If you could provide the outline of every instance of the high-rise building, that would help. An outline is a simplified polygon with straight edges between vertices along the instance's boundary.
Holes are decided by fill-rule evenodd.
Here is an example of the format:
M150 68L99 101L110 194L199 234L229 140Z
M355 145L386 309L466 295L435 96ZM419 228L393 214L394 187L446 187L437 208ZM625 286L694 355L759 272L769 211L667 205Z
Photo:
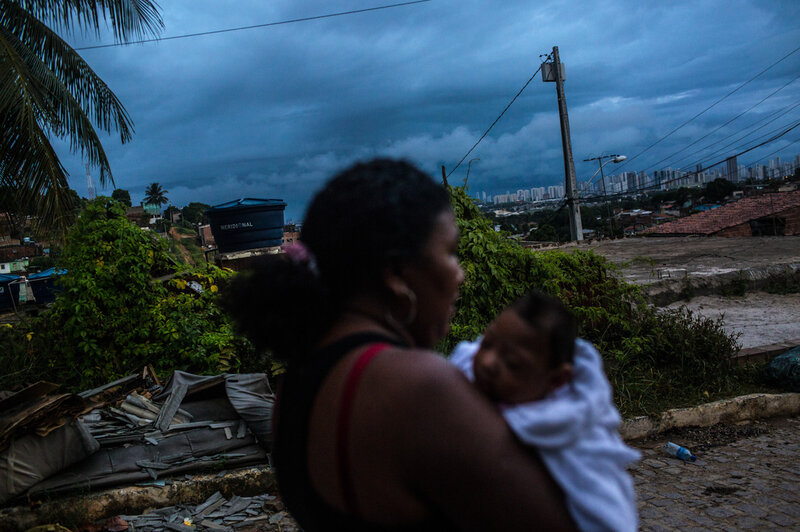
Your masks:
M738 172L737 157L733 156L726 159L726 177L729 181L734 182L738 182L739 178Z

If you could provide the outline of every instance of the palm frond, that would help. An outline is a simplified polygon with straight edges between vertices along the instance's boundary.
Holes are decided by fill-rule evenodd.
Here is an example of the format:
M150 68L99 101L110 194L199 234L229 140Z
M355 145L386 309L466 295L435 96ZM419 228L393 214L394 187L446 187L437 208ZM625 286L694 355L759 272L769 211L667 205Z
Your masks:
M2 4L14 4L28 11L35 17L56 30L71 31L76 26L85 31L91 31L98 36L102 20L110 20L116 41L122 42L151 35L157 35L164 26L156 2L149 0L4 0Z
M50 142L52 136L69 139L70 149L81 154L92 165L100 168L100 183L113 182L107 157L94 126L109 132L118 130L123 144L132 138L133 123L119 100L81 57L51 28L71 30L73 26L99 32L101 20L110 20L116 39L123 40L156 33L163 25L155 3L150 0L0 0L0 185L14 192L18 205L31 205L40 225L65 230L73 213L72 198L66 172Z

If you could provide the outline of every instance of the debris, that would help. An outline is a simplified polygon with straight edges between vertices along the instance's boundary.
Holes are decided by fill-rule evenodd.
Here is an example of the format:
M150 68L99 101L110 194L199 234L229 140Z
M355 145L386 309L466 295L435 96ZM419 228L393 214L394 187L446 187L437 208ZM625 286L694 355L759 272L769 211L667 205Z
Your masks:
M132 530L165 530L184 531L188 530L201 531L224 531L231 532L237 529L262 523L276 524L283 521L288 515L283 511L268 516L263 509L265 504L276 498L270 495L261 495L250 497L233 496L230 500L226 500L220 492L216 492L198 506L182 505L152 510L145 514L137 516L123 515L117 517L121 522L125 522Z
M692 462L696 461L696 456L692 454L689 450L672 442L667 442L663 447L667 453L682 460Z
M150 368L79 394L58 394L56 384L40 382L14 393L0 392L0 468L12 481L4 484L14 490L5 492L0 486L0 503L27 491L29 497L76 489L101 489L117 485L142 483L151 486L166 486L163 478L221 466L229 468L266 462L271 436L262 423L271 417L273 401L264 374L200 376L176 371L163 389ZM20 443L29 437L35 443L66 425L72 427L70 444L51 436L54 447L40 447L24 462L18 454L8 463L6 453L12 444L19 454ZM68 448L76 452L60 452ZM46 457L62 457L57 461Z

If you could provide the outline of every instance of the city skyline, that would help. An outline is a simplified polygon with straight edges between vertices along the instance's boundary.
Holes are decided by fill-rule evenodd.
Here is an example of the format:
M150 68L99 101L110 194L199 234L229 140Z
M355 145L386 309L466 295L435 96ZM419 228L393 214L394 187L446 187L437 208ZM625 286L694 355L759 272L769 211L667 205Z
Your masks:
M780 157L769 159L767 163L747 166L737 163L735 178L729 179L729 169L718 166L703 171L668 168L655 170L651 173L630 171L614 174L605 174L606 194L611 195L629 193L636 190L665 190L683 187L701 186L719 178L724 178L736 183L744 182L748 179L760 180L780 178L793 173L795 169L800 168L800 153L793 155L790 161L782 161ZM561 184L529 188L521 187L514 191L507 189L503 192L479 190L470 191L472 196L483 202L504 203L516 201L536 201L562 199L565 197L565 186ZM598 175L595 181L578 181L579 194L583 197L603 196L603 189ZM554 196L551 189L558 189Z

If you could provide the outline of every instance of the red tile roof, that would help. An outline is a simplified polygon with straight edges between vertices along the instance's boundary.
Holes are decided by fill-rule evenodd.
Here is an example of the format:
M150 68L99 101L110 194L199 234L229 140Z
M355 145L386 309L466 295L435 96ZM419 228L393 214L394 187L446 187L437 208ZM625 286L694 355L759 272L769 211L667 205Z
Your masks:
M656 235L685 235L689 234L710 235L729 227L735 226L749 221L778 213L791 208L800 206L800 191L782 193L769 193L758 196L744 198L712 210L699 213L651 228L645 233Z

